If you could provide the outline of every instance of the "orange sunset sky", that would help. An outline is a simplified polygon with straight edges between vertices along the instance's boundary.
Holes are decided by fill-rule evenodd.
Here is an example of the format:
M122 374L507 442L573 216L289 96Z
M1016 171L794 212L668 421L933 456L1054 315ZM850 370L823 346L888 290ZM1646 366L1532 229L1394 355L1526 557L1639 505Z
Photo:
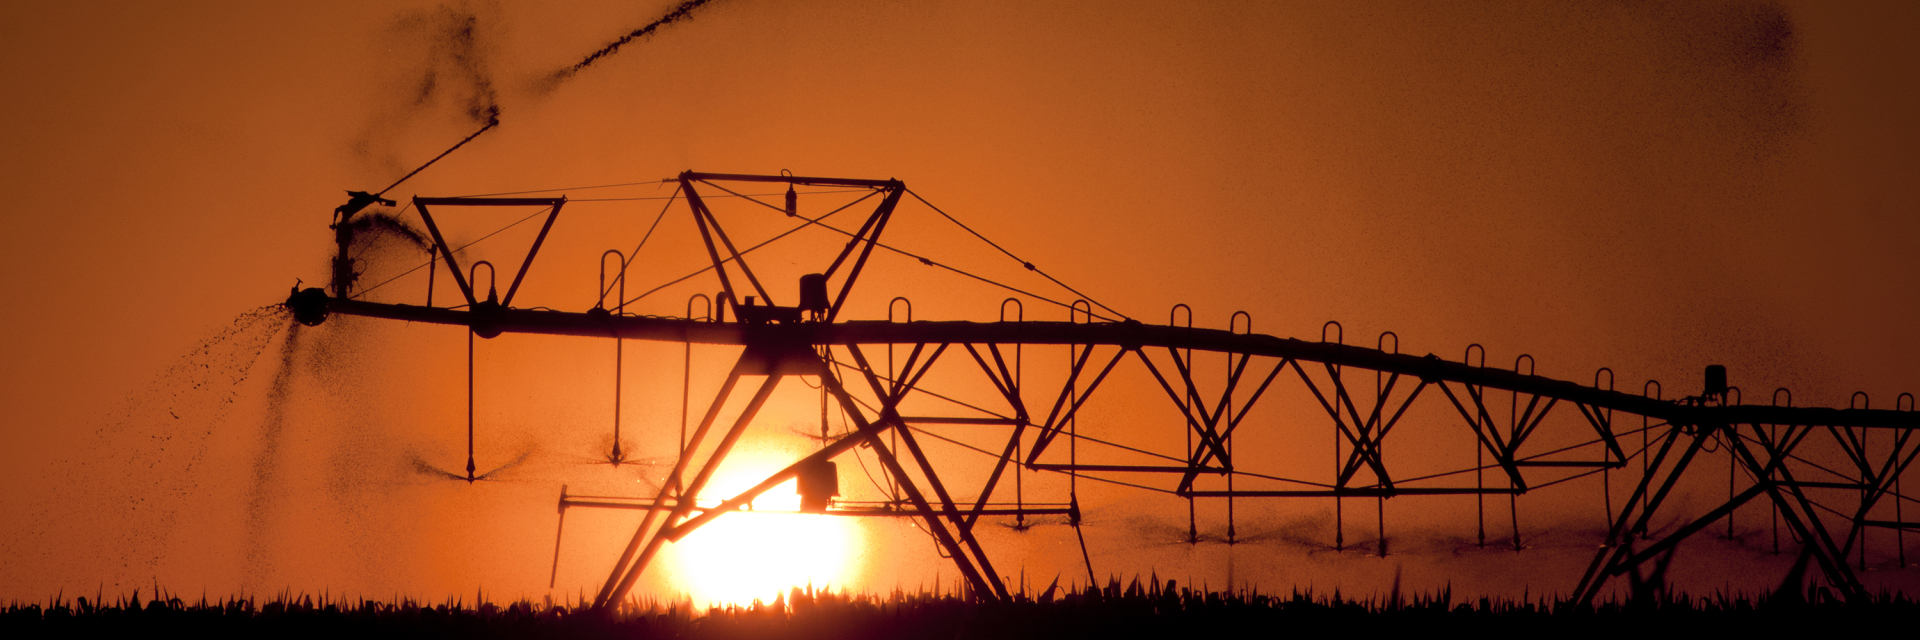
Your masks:
M1851 392L1887 409L1900 392L1920 392L1920 5L1905 2L716 2L556 83L553 73L671 9L667 2L10 3L0 6L0 598L40 598L155 583L180 591L545 594L563 459L538 426L514 425L489 446L495 465L535 450L534 472L491 488L431 482L394 471L406 455L459 466L464 338L458 328L392 327L333 330L302 356L282 359L279 337L239 354L195 350L296 283L323 285L342 190L379 190L479 127L473 106L499 108L500 125L387 195L449 196L654 181L688 170L893 179L1102 303L1149 323L1177 302L1222 329L1235 310L1253 315L1256 332L1317 338L1323 321L1342 321L1350 343L1397 333L1401 351L1454 359L1473 342L1493 363L1532 353L1542 375L1583 382L1610 366L1624 388L1666 383L1669 396L1696 393L1705 364L1725 364L1752 403L1787 386L1798 405L1845 406ZM568 429L602 430L601 396L556 400L576 383L610 386L610 346L508 339L479 345L499 423L538 413ZM1397 568L1343 556L1237 549L1287 558L1234 574L1229 552L1142 550L1126 538L1160 523L1139 513L1088 535L1103 570L1374 589ZM848 574L839 580L864 589L954 578L897 522L866 530L851 552L893 572ZM992 319L994 297L946 296L943 286L878 266L863 320L910 293L917 319ZM561 592L605 575L595 556L622 534L615 519L569 516ZM1495 592L1522 583L1523 564L1429 558L1415 584L1431 588L1455 579ZM659 201L568 204L626 250L658 211ZM598 239L542 255L577 284L590 282ZM1026 558L1063 553L1058 531L999 549L1006 574ZM281 365L303 366L290 401L266 387ZM642 403L630 415L638 433L669 423ZM1029 560L1037 583L1079 562ZM530 303L583 311L591 299L559 296ZM217 371L262 354L244 382ZM637 386L671 378L636 359ZM664 197L671 188L633 187L617 194ZM642 351L678 367L678 347ZM647 313L679 313L684 291ZM1027 307L1030 318L1065 319L1060 310Z

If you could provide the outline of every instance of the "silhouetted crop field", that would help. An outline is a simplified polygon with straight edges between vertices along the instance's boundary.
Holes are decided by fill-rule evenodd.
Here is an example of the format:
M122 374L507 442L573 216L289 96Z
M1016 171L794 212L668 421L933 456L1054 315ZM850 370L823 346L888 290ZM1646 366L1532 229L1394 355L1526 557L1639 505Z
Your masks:
M1817 632L1896 627L1915 619L1920 607L1903 595L1885 595L1848 603L1819 588L1782 598L1652 596L1633 601L1579 607L1544 599L1456 601L1449 593L1355 599L1333 594L1204 591L1139 579L1078 591L1054 589L1002 603L976 603L952 592L898 591L880 597L797 589L773 602L695 611L680 605L638 603L609 613L581 605L520 601L502 606L488 602L350 601L285 593L266 600L244 597L188 602L170 594L143 600L138 593L104 602L99 598L52 599L45 603L10 602L0 619L0 634L9 637L135 636L180 633L197 637L620 638L877 638L1290 637L1328 633L1402 633L1414 638L1449 632L1625 633L1643 635Z

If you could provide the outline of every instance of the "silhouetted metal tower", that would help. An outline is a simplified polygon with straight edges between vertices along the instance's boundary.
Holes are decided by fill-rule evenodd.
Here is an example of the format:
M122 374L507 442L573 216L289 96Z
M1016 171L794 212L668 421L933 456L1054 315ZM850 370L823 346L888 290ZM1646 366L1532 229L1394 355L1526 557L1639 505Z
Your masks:
M600 304L580 312L513 308L516 296L566 198L415 198L412 202L431 234L436 255L463 294L458 308L369 302L351 296L352 273L336 274L335 291L300 290L287 300L301 321L316 325L335 313L465 327L481 338L523 333L741 347L740 354L690 433L661 490L649 498L561 498L560 506L639 509L646 513L595 598L600 607L621 601L662 548L789 480L799 479L806 509L832 515L916 518L924 525L979 599L1011 596L975 531L984 516L1063 516L1080 525L1077 480L1127 478L1126 484L1194 500L1218 500L1231 502L1252 499L1374 499L1381 554L1385 554L1384 499L1414 496L1475 496L1482 506L1480 544L1485 544L1485 496L1508 497L1514 549L1521 549L1516 496L1599 473L1610 524L1606 538L1574 592L1578 601L1591 602L1610 580L1655 560L1689 537L1756 501L1768 503L1829 584L1850 596L1863 592L1849 554L1863 553L1868 530L1920 527L1902 519L1900 479L1920 449L1911 438L1920 421L1907 394L1890 410L1868 408L1862 394L1846 409L1792 407L1790 401L1765 406L1741 404L1723 369L1709 368L1702 394L1674 400L1616 391L1607 369L1586 385L1534 375L1528 355L1507 369L1484 366L1485 350L1470 346L1463 361L1399 354L1386 333L1374 348L1346 344L1336 322L1316 342L1254 334L1250 316L1237 313L1226 330L1193 327L1190 309L1183 324L1146 324L1082 300L1068 304L1066 321L1026 320L1024 312L996 321L846 321L841 314L875 251L908 190L902 181L696 173L688 171L675 180L721 288L705 318L638 317L604 305L610 286L602 272ZM713 474L755 423L756 415L780 381L813 377L854 428L839 436L823 433L819 448L734 496L707 496ZM791 218L795 228L818 226L845 234L849 241L818 272L804 275L794 304L780 305L704 199L716 193L752 201ZM434 219L455 207L546 207L545 222L503 296L479 290ZM1335 440L1331 483L1235 458L1234 439L1264 397L1291 386L1323 417L1313 437ZM1089 438L1077 424L1120 376L1139 376L1161 391L1179 421L1187 445L1178 452ZM1414 416L1470 440L1479 457L1473 465L1415 476L1395 471L1385 445ZM922 443L935 426L984 430L1005 435L990 472L978 487L958 487ZM1685 475L1706 473L1702 453L1729 456L1729 493L1724 503L1662 531L1652 525ZM797 213L796 186L867 190L876 204L857 231L842 230ZM895 493L879 503L833 500L838 484L833 461L858 447L871 448ZM907 399L931 394L921 383L936 368L978 372L994 392L954 403L951 413L907 413ZM1051 502L1032 502L1020 473L1066 473L1074 482ZM725 185L768 182L788 187L784 207L760 201ZM1799 454L1816 446L1836 447L1852 466L1832 470ZM1042 345L1068 348L1066 362L1022 358L1021 350ZM1627 499L1615 504L1608 478L1640 473ZM878 366L871 349L908 347L904 362ZM739 416L722 424L722 407L738 394L751 394ZM351 238L342 231L336 265L351 265ZM1113 453L1112 460L1079 452L1082 441ZM1226 362L1218 376L1200 371L1202 359ZM1204 476L1224 479L1225 489L1196 488ZM1004 500L1011 470L1016 499ZM1342 520L1334 544L1345 547Z

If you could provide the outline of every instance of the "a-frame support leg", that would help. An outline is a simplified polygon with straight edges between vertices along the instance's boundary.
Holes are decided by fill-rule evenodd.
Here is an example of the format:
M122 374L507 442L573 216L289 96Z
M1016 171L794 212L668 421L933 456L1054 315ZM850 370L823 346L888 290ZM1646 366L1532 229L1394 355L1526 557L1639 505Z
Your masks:
M667 479L595 600L595 608L605 609L624 598L665 541L662 532L685 518L694 506L693 500L720 465L784 374L784 364L780 358L767 356L750 347L741 357L713 401L699 426L687 442L686 451L695 451L707 435L741 376L761 364L768 369L767 377L691 483L677 496L671 494L685 476L690 457L682 455Z
M835 376L827 375L822 378L830 393L841 405L859 430L866 434L873 450L887 472L896 478L901 489L921 515L929 530L952 559L978 599L999 600L1008 597L1004 585L986 562L985 554L968 529L960 528L958 532L949 529L941 514L956 523L961 522L961 515L950 500L943 499L942 509L936 510L913 480L909 478L894 453L885 447L880 437L887 428L895 428L909 444L909 451L930 481L937 481L924 457L890 404L882 407L881 423L870 421ZM863 372L871 374L864 366Z

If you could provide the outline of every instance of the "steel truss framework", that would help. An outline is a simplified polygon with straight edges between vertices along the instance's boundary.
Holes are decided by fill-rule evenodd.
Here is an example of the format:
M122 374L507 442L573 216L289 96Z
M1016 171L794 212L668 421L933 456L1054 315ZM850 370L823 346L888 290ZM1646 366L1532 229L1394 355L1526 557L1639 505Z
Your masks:
M1776 530L1783 524L1827 582L1847 595L1863 593L1850 555L1864 563L1868 530L1920 527L1904 518L1900 479L1920 450L1912 436L1920 421L1907 394L1890 411L1865 408L1810 408L1740 404L1735 391L1664 401L1653 384L1641 395L1613 390L1609 370L1589 385L1532 375L1530 357L1508 369L1464 361L1398 354L1385 334L1377 348L1343 344L1331 322L1319 342L1252 334L1251 318L1237 313L1227 331L1180 325L1179 306L1166 326L1103 318L1085 301L1073 304L1068 321L1004 320L997 322L882 322L841 320L840 313L907 189L901 181L684 173L677 180L722 290L710 319L637 317L599 306L583 312L514 309L509 306L566 199L415 198L436 249L464 296L465 309L354 300L338 282L333 296L297 295L288 302L311 319L333 313L470 327L482 337L514 332L741 347L741 353L690 435L660 490L651 499L561 496L562 507L642 509L645 514L596 597L598 607L622 601L664 545L857 447L871 449L896 492L880 504L838 503L824 511L834 515L918 518L979 599L1011 597L975 531L983 516L1065 516L1078 527L1079 501L1071 489L1062 502L1005 501L1008 476L1045 471L1169 492L1189 502L1189 540L1199 540L1191 509L1195 500L1225 501L1231 542L1234 500L1296 498L1370 499L1413 496L1477 496L1482 508L1480 542L1485 545L1485 496L1516 496L1595 473L1640 473L1633 491L1617 506L1607 497L1608 535L1574 592L1577 601L1592 602L1611 579L1669 559L1677 544L1757 500L1772 504ZM871 188L880 201L818 278L797 307L777 306L702 195L738 182L789 184L786 212L799 225L826 225L795 213L792 186ZM740 494L715 499L703 492L778 384L793 376L815 378L853 427ZM545 206L552 210L503 300L479 296L434 221L435 211L467 206ZM1235 458L1234 440L1264 398L1292 385L1323 420L1313 428L1335 440L1332 482L1296 480ZM1189 445L1174 453L1108 442L1134 456L1129 465L1081 460L1079 418L1125 375L1144 376L1185 424L1165 425L1183 432ZM1449 472L1411 476L1398 472L1383 452L1389 436L1416 414L1471 440L1481 461ZM956 487L921 440L941 425L1005 434L990 471L978 487ZM1729 492L1724 503L1673 528L1654 527L1655 516L1675 517L1667 501L1686 476L1705 473L1702 452L1728 455ZM935 368L977 372L993 389L988 398L959 402L920 385ZM1032 345L1065 346L1070 358L1042 389L1018 351ZM907 416L906 402L915 397L940 399L962 411ZM906 347L904 366L877 366L870 349ZM1849 468L1820 466L1807 452L1823 447L1843 453ZM718 424L729 399L752 391L732 423ZM1201 357L1227 362L1219 378L1198 372ZM1225 489L1200 489L1201 478L1225 479ZM1345 547L1344 524L1336 526L1336 547Z

